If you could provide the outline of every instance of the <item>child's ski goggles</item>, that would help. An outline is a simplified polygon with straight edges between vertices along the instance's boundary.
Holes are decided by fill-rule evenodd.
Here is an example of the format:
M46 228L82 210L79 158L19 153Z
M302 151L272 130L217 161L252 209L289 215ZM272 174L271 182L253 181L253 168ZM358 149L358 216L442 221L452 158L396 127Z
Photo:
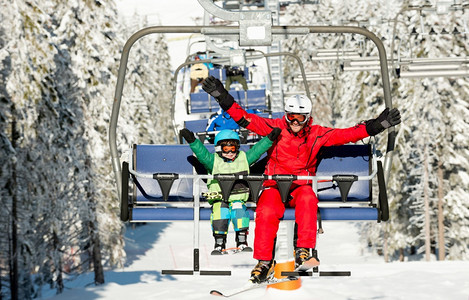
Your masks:
M219 144L217 152L220 151L223 153L237 153L239 149L239 143L238 143L234 141L223 141Z
M225 153L236 153L237 151L237 146L233 145L224 145L226 146L221 146L222 152Z

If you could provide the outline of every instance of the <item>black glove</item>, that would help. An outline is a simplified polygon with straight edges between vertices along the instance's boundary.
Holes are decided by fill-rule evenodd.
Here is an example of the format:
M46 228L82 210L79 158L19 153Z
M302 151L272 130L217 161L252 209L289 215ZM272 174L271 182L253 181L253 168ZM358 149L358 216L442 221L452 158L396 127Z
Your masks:
M275 141L277 139L280 134L282 130L279 128L276 127L266 136L270 139L268 140Z
M401 121L400 112L396 107L390 110L387 107L376 119L372 119L365 122L366 126L366 130L369 135L373 136L380 133L386 129L392 126L398 125Z
M190 144L194 142L196 138L195 137L194 133L186 128L182 128L184 129L180 130L180 135Z
M226 90L223 85L222 82L213 76L210 76L204 80L202 84L202 86L203 90L212 96L217 100L220 105L221 108L226 111L227 110L231 107L234 101L233 97Z
M215 98L218 98L220 95L228 93L224 87L221 81L213 76L210 76L206 78L202 84L202 89Z

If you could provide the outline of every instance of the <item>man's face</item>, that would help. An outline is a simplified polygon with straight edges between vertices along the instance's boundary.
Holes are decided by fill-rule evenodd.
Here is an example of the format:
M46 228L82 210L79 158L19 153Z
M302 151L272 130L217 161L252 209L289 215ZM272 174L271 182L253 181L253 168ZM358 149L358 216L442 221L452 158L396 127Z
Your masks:
M297 133L303 128L307 121L307 115L303 114L290 113L286 113L286 119L289 125L292 132Z
M289 122L290 128L293 131L291 132L297 133L304 127L304 123L302 124L298 124L300 123L296 120L294 121L290 123Z

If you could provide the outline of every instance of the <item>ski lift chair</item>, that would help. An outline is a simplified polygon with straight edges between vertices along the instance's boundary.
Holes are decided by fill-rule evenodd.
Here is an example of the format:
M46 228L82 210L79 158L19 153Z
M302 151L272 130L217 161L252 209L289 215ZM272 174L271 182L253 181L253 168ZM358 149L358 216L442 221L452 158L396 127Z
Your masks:
M123 48L112 112L110 121L109 142L119 198L121 202L121 220L134 222L155 221L194 220L194 270L180 272L184 274L191 274L200 271L200 275L207 274L199 270L198 221L209 219L210 211L208 204L200 199L200 187L204 180L214 177L219 180L224 198L228 197L231 185L234 180L241 179L240 175L204 175L197 170L197 164L191 160L192 154L188 145L137 145L133 147L130 157L121 166L118 155L116 130L128 57L132 45L140 38L148 34L173 32L184 33L201 33L209 35L232 35L236 38L238 33L242 43L248 42L240 26L202 27L198 26L174 27L155 26L143 29L131 36ZM268 179L277 181L283 200L285 200L291 183L297 179L313 179L313 188L318 194L321 220L367 220L384 221L388 219L385 175L389 176L396 134L394 128L389 128L388 133L388 145L384 162L384 173L381 163L377 158L374 145L346 145L328 150L320 160L316 177L306 176L283 175L267 176L254 173L244 178L250 185L252 203L256 203L263 180ZM266 38L256 41L260 45L266 45L273 36L286 37L291 34L330 33L345 33L362 34L374 42L378 48L386 107L392 107L386 54L383 43L373 34L364 28L341 26L272 26L266 22L264 28L268 34ZM371 181L377 178L380 194L378 201L371 198ZM294 216L293 210L286 210L283 220L292 220ZM218 11L221 9L209 1L200 2ZM345 167L350 160L356 163L349 169ZM251 16L252 12L239 12ZM309 89L305 81L305 89L308 94ZM170 110L174 116L174 105ZM324 168L330 163L331 168ZM263 14L268 17L268 11Z

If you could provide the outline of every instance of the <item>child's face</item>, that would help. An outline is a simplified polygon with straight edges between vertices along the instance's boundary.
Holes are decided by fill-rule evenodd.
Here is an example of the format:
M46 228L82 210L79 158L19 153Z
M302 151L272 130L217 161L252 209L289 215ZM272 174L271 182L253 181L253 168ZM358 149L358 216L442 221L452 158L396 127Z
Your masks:
M225 158L230 159L228 160L232 160L236 157L236 153L230 152L228 153L222 152L222 156Z
M234 141L230 141L222 141L220 145L222 153L221 154L222 157L225 158L229 160L234 160L236 157L238 150L239 144Z

